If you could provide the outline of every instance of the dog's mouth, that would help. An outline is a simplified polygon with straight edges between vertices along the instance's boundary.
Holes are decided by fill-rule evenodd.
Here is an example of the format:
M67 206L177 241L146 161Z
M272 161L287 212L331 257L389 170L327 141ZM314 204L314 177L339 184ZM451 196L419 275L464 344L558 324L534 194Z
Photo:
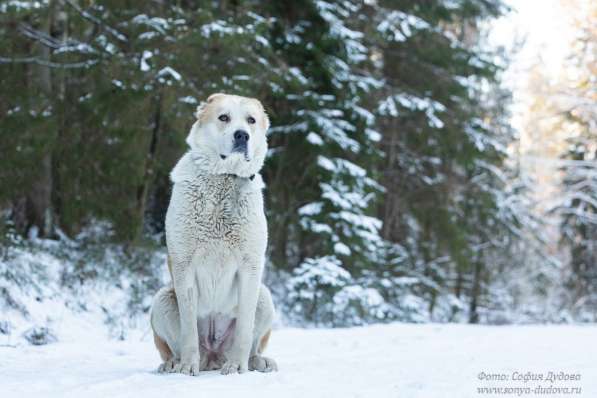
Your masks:
M231 154L228 155L220 154L220 158L223 160L227 159L230 156L234 154L239 154L244 156L245 161L249 162L250 158L248 154L248 150L246 146L234 146L232 150Z
M249 158L247 153L244 153L243 156L245 161L250 162L250 158ZM225 160L229 157L226 155L220 154L220 158L223 160Z

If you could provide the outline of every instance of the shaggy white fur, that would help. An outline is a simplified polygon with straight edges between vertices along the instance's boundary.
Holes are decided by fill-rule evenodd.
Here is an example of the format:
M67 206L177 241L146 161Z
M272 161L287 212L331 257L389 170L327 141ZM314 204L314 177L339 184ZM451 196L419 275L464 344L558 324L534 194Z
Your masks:
M154 300L151 317L157 347L165 361L160 370L195 375L202 369L221 369L223 374L242 372L248 369L266 371L278 369L274 361L260 355L270 333L274 311L270 292L261 282L267 242L267 229L262 192L264 186L261 176L257 174L262 167L267 149L266 132L269 122L261 104L255 99L219 94L215 94L198 108L198 120L193 126L187 140L191 150L182 157L171 173L171 178L174 184L166 219L166 236L172 285L159 291Z

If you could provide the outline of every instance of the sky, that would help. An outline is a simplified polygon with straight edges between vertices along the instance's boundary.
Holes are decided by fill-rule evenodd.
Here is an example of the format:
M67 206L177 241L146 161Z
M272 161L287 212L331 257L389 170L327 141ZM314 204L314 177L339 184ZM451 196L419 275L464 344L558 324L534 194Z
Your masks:
M552 254L559 253L558 244L560 237L559 220L555 215L547 216L547 211L562 194L560 182L561 175L559 154L565 142L565 132L546 135L542 131L528 130L528 122L537 118L545 118L545 114L539 115L531 108L533 96L529 90L529 86L532 68L538 66L545 77L553 81L567 71L564 67L575 32L569 8L588 0L567 0L505 0L513 11L492 23L489 38L490 44L515 50L503 80L512 91L511 124L518 133L519 139L510 152L516 162L521 168L521 173L533 180L533 191L537 205L535 210L547 224L544 233Z
M489 38L490 43L516 49L516 52L506 73L505 78L513 92L512 124L520 133L524 146L524 121L527 116L530 98L527 87L531 67L537 64L541 65L545 75L554 78L561 72L574 34L568 13L562 5L562 0L506 0L507 4L512 8L512 12L493 22Z

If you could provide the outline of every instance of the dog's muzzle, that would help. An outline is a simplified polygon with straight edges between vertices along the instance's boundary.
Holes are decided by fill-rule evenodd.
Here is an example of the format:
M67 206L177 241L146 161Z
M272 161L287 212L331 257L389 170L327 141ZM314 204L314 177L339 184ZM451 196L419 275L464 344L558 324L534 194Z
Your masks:
M234 140L233 145L232 152L239 152L244 154L246 159L248 155L247 151L248 147L249 134L244 130L236 130L233 136Z

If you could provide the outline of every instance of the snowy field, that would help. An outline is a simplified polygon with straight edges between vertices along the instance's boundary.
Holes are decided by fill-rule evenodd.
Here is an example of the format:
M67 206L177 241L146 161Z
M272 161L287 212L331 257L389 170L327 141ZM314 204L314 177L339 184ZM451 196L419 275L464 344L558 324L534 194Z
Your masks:
M158 397L162 398L205 397L326 397L353 397L458 398L490 395L477 391L478 387L529 388L530 394L521 390L500 396L568 396L597 397L597 326L496 326L391 324L348 329L281 329L273 334L268 354L278 361L280 371L272 374L246 373L241 375L223 376L216 372L208 372L196 377L156 374L155 370L160 362L149 335L132 337L126 341L107 340L94 334L43 346L0 347L0 390L3 397ZM511 380L520 377L531 377L529 373L549 378L549 372L578 374L581 380L557 381ZM581 394L532 394L537 386L581 388ZM479 380L479 374L499 374L507 380Z

